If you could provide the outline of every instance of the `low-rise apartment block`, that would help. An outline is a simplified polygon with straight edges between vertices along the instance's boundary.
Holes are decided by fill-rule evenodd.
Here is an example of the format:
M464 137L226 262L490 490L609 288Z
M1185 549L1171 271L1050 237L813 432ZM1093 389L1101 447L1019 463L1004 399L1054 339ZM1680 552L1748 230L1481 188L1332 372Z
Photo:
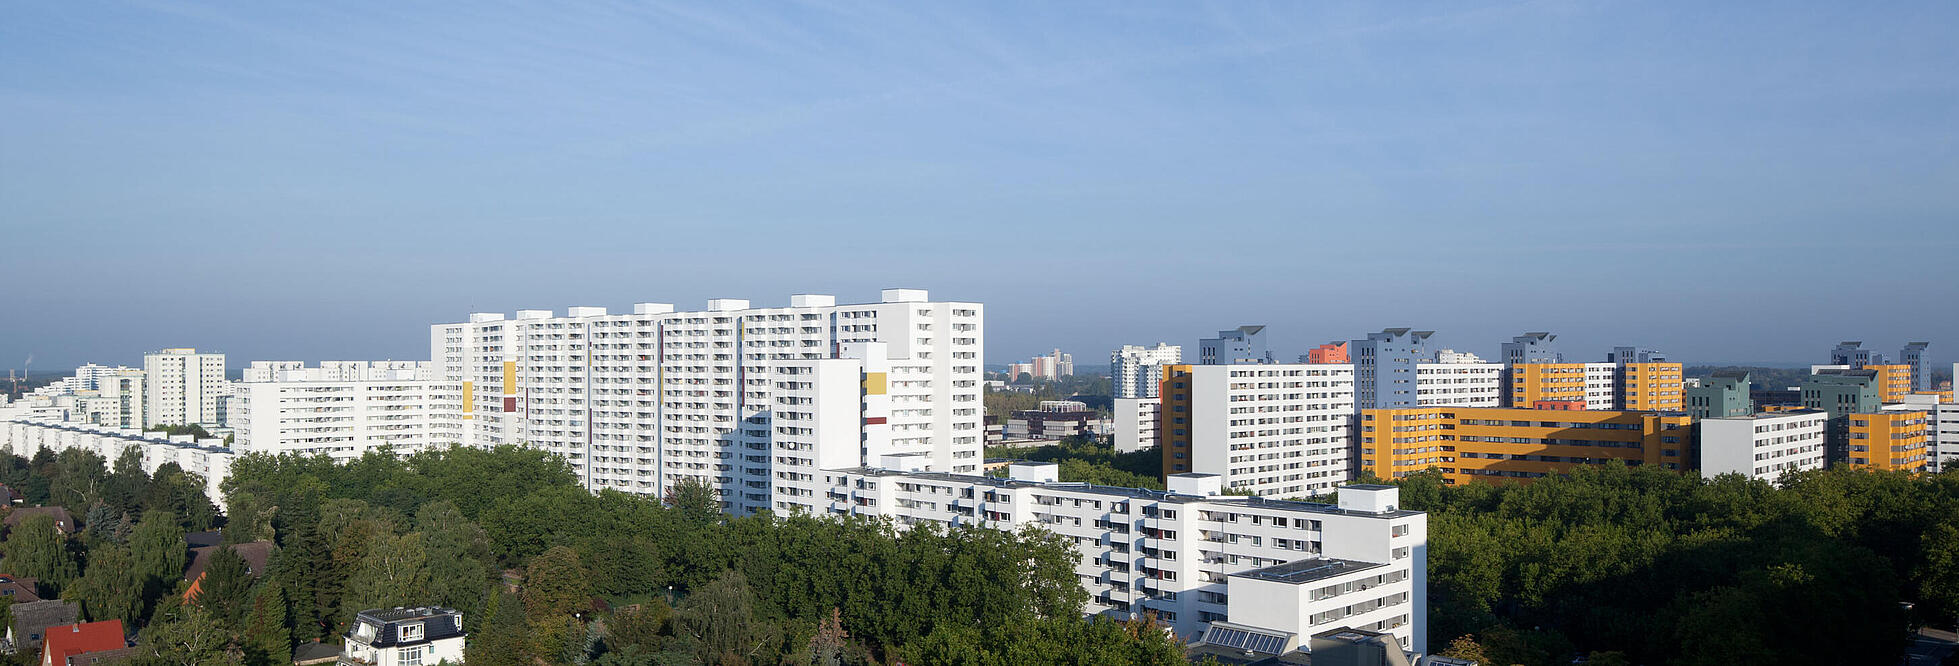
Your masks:
M136 428L114 428L89 424L40 421L15 415L0 413L0 451L31 459L38 450L45 449L58 453L71 449L82 449L100 456L111 465L127 450L134 448L140 452L143 470L151 475L168 462L203 479L206 493L221 510L224 506L223 481L227 478L235 453L222 445L224 440L215 438L198 441L188 435L166 436L160 432L146 433Z
M1338 505L1221 495L1219 477L1200 474L1170 475L1168 492L1057 482L1055 464L1015 463L1009 478L867 468L823 472L828 489L820 514L890 517L903 526L927 522L1011 530L1032 523L1074 541L1078 550L1077 576L1091 597L1089 611L1126 618L1151 612L1187 640L1211 627L1240 628L1297 642L1325 630L1351 626L1391 634L1408 650L1426 651L1426 514L1399 509L1397 489L1386 486L1340 487Z
M1690 468L1691 417L1674 412L1433 407L1408 409L1363 410L1359 427L1360 457L1363 468L1382 479L1396 479L1430 468L1440 470L1446 483L1457 484L1477 480L1502 482L1534 479L1568 470L1577 465L1594 465L1616 460L1635 465L1648 464L1676 470Z
M1700 470L1707 478L1731 473L1754 479L1774 481L1788 473L1821 469L1826 465L1826 436L1828 413L1816 410L1801 410L1738 416L1720 416L1701 419L1696 423Z
M1083 402L1068 400L1040 401L1037 409L1012 411L1004 431L1006 439L1058 440L1069 437L1093 434L1102 434L1108 431L1109 423Z

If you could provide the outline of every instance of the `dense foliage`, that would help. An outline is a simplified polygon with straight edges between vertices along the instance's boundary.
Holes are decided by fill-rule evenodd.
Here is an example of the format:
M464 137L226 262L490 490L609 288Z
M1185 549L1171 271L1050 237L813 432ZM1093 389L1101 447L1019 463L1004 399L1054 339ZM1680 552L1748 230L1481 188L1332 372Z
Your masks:
M1054 444L1033 448L990 447L985 451L988 459L1005 458L1057 463L1061 481L1084 482L1100 485L1154 489L1164 489L1161 477L1161 453L1153 449L1124 453L1117 453L1111 445L1091 436L1075 436L1058 441ZM996 475L1005 475L1006 469L996 470Z
M1633 663L1712 664L1826 664L1895 662L1907 639L1908 622L1950 627L1959 615L1959 473L1923 476L1838 469L1793 475L1784 489L1731 475L1707 480L1653 468L1608 465L1518 485L1445 485L1431 472L1401 480L1403 506L1429 511L1430 641L1441 646L1469 634L1457 647L1483 650L1496 664L1569 664L1573 655L1618 652ZM1916 604L1909 615L1900 602Z
M457 606L473 631L469 664L557 663L585 659L604 664L697 663L859 663L911 655L916 663L936 663L954 647L965 649L959 663L1023 663L1025 655L1047 655L1043 661L1178 663L1181 649L1161 632L1079 617L1086 597L1074 574L1074 544L1036 528L1013 533L925 524L901 531L888 522L799 516L729 518L718 513L710 490L686 484L661 503L611 491L587 493L563 464L542 451L507 446L491 450L454 448L398 458L377 453L340 466L321 458L247 456L234 464L227 489L234 524L270 524L282 546L275 574L291 609L295 639L337 634L361 607L434 603ZM510 585L496 592L499 568Z

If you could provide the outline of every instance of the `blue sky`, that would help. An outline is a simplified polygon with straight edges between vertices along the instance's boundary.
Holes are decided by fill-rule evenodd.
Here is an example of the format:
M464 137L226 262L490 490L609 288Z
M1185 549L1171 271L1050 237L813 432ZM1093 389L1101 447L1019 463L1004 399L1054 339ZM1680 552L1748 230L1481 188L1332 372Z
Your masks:
M1268 323L1282 353L1395 325L1437 330L1440 344L1486 353L1522 330L1560 331L1569 353L1590 358L1616 343L1655 346L1685 360L1811 361L1843 338L1891 351L1907 338L1933 340L1935 358L1959 358L1959 59L1959 3L1120 3L618 3L24 3L9 7L0 38L0 367L135 361L143 349L194 344L246 359L427 358L427 324L487 311L736 297L773 305L800 291L863 300L892 285L988 304L988 362L1008 362L1057 345L1093 365L1120 343L1181 342L1243 323Z

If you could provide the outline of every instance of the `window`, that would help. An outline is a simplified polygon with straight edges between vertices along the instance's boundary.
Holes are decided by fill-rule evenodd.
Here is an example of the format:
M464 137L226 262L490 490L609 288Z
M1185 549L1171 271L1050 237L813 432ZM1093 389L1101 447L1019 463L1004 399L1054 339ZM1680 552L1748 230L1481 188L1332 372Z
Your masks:
M400 648L397 653L397 663L401 666L422 666L423 662L423 649L420 647L411 647L409 648Z
M420 640L424 637L423 625L419 623L405 624L399 627L399 640L404 641L413 641Z

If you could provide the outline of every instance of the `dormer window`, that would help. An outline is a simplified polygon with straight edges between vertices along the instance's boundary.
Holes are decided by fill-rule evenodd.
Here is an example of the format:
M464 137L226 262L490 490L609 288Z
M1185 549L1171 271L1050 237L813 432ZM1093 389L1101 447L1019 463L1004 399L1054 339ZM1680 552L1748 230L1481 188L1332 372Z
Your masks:
M423 624L419 623L405 624L399 626L399 640L404 642L420 640L424 637Z

